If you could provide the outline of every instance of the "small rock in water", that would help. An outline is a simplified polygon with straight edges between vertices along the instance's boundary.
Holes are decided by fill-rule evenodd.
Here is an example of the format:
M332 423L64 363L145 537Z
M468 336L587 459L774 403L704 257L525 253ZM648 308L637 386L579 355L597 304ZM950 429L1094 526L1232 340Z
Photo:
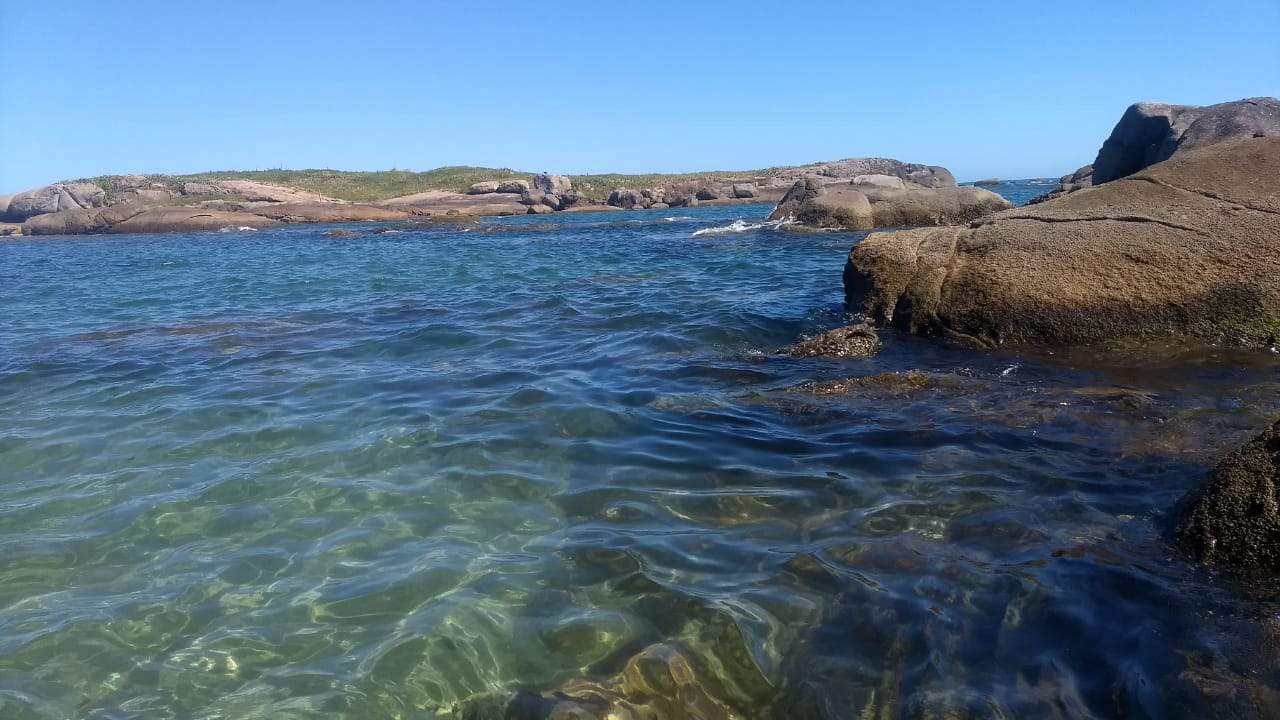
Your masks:
M852 358L872 356L879 352L881 345L878 335L869 324L864 323L838 328L800 342L786 349L786 354L798 358L821 357Z

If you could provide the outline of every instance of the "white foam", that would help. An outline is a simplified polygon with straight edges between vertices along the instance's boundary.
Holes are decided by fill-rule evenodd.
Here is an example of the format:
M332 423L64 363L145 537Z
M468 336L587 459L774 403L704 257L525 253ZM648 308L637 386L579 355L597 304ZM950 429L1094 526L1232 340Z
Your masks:
M237 232L256 232L257 228L246 226L241 226L237 227L233 226L229 226L218 229L218 232L222 233Z
M796 223L793 218L788 217L774 221L765 221L757 223L749 223L741 219L736 220L726 226L705 228L692 232L692 237L709 235L734 234L765 229L775 229Z

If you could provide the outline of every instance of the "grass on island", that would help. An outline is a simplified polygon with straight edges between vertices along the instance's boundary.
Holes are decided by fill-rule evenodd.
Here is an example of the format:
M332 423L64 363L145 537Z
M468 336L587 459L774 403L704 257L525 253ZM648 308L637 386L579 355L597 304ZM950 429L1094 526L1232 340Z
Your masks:
M396 170L358 172L319 169L293 170L218 171L183 175L146 175L149 181L162 183L176 190L182 182L239 179L275 184L354 202L374 202L431 190L464 192L474 183L492 180L517 179L532 180L533 173L497 168L451 166L420 172ZM681 181L720 181L767 176L777 173L777 167L761 170L721 171L675 174L621 174L569 175L575 188L590 200L603 201L614 188L626 187L638 190ZM118 176L101 176L85 180L101 185L111 193L117 186Z

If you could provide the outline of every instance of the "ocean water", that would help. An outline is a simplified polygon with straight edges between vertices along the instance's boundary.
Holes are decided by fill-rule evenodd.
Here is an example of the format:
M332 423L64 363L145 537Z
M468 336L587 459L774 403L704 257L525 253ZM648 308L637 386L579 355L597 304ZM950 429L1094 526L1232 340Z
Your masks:
M802 233L762 222L767 206L499 219L472 226L348 225L354 236L332 237L328 226L187 235L33 239L0 243L0 718L399 718L538 716L537 696L563 692L615 717L787 718L1274 717L1280 710L1278 594L1191 566L1162 538L1166 512L1223 451L1280 413L1280 357L1272 352L1174 346L1049 353L980 352L887 330L879 357L844 361L791 359L777 351L797 339L854 319L842 303L841 268L859 233Z

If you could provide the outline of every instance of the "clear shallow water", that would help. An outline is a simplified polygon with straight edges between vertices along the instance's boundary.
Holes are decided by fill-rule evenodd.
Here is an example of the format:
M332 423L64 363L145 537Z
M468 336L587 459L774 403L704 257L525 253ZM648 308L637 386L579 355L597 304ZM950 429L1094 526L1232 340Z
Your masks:
M671 717L1156 717L1268 716L1277 713L1277 605L1268 589L1240 588L1189 566L1161 540L1162 515L1224 448L1253 434L1280 409L1280 360L1274 353L1176 349L1045 354L980 353L887 331L879 358L840 362L787 359L777 348L845 321L839 273L855 234L803 234L768 227L690 237L700 229L756 224L766 206L542 217L331 239L317 225L251 233L15 241L0 246L0 718L417 718L485 715L517 693L567 691ZM861 377L833 395L823 383Z

